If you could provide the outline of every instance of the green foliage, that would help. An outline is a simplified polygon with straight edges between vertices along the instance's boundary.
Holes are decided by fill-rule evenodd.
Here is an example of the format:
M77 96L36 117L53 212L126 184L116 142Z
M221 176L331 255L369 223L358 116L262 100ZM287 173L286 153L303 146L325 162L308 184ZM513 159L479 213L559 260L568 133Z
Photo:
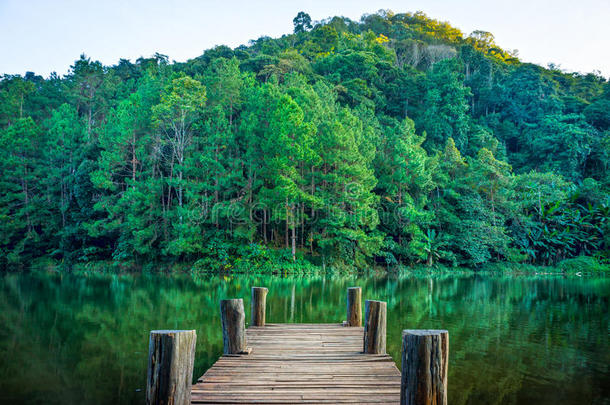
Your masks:
M451 25L428 18L425 14L381 11L357 22L338 17L315 23L303 11L294 18L295 32L276 39L263 37L234 49L220 45L185 63L170 63L164 54L106 67L82 54L66 77L4 76L0 82L0 266L19 266L49 256L70 266L95 259L135 263L197 263L197 268L218 270L279 269L314 266L348 268L384 263L388 266L420 264L478 266L490 262L549 264L584 255L606 258L609 251L610 126L608 116L609 82L596 74L570 74L518 61L514 52L500 49L489 32L477 31L467 36Z
M606 262L607 263L602 263L594 257L584 256L579 256L574 258L562 260L557 266L560 270L569 274L582 273L599 273L610 272L610 265Z
M452 60L448 60L439 63L428 71L425 86L427 90L424 98L423 109L424 113L421 119L423 129L427 134L427 140L429 150L437 149L444 144L448 138L453 138L458 148L465 149L468 143L468 117L466 113L468 109L467 98L470 94L470 90L462 85L463 80L460 66Z
M294 33L297 34L311 29L312 27L311 22L311 18L308 14L301 11L297 15L293 20L294 28Z

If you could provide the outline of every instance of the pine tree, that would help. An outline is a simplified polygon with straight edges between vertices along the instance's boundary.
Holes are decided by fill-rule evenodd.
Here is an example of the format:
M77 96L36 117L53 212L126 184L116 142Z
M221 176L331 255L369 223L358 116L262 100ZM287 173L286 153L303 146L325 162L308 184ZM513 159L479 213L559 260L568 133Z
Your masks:
M379 182L377 189L381 196L382 218L380 229L393 236L391 253L406 261L426 259L424 233L431 219L430 213L425 210L429 194L434 185L430 171L429 159L425 151L421 146L424 139L415 135L414 124L412 120L407 119L401 122L390 120L384 126L386 130L378 151L378 155L375 166Z

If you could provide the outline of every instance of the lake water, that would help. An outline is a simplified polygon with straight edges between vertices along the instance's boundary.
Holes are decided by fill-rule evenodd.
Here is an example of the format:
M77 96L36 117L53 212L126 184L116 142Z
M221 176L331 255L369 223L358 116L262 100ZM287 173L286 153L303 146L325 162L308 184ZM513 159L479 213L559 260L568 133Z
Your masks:
M450 334L449 404L610 404L610 319L609 312L610 278L565 278L558 276L509 276L475 275L353 277L325 276L284 277L274 276L209 276L193 278L188 276L80 276L35 273L31 274L0 274L0 403L95 404L144 403L149 331L153 329L197 329L195 377L199 377L222 353L222 343L218 301L224 298L244 298L248 320L250 286L269 287L267 322L341 322L345 317L346 288L354 285L363 287L363 298L388 301L388 352L400 363L400 330L419 328L448 329Z

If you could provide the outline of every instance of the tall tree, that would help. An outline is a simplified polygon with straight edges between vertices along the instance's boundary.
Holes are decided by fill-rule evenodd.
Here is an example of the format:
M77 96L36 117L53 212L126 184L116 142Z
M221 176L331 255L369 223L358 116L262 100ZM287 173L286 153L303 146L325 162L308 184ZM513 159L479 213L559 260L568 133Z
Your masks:
M204 86L198 81L186 76L182 76L171 81L162 93L160 103L153 107L153 119L163 134L165 142L170 146L170 154L166 157L170 164L170 176L168 180L168 200L171 200L172 189L176 190L178 202L178 207L182 207L184 203L183 194L184 186L183 182L185 155L188 147L191 143L193 135L193 127L203 110L206 99L206 91ZM179 214L180 222L183 218Z
M33 249L40 235L42 222L41 201L41 164L43 144L41 137L41 131L30 117L17 119L8 129L0 132L0 166L2 174L0 187L3 191L0 198L0 224L0 250L8 263L19 263L19 256L32 257L37 254Z
M470 90L463 86L463 76L459 63L454 60L446 60L435 65L427 74L427 91L424 97L423 110L421 117L422 129L426 131L426 144L429 150L440 148L449 137L453 138L458 148L463 149L467 147L468 143L469 122L467 97L470 97Z
M425 210L428 195L434 186L431 175L430 160L422 146L424 139L415 135L414 121L407 119L401 122L390 120L385 126L386 130L379 147L375 165L378 182L377 189L381 197L381 220L380 229L395 239L385 245L392 246L391 253L401 261L414 261L428 259L425 250L425 232L431 219L431 213Z
M302 11L297 14L297 16L293 19L294 29L294 33L296 34L310 30L312 28L311 21L311 17L306 13Z

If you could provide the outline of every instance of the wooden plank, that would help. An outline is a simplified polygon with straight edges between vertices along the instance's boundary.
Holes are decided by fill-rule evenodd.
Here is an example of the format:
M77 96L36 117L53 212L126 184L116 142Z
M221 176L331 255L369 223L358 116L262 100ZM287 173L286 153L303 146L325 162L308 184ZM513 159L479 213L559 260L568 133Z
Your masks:
M264 327L251 327L246 330L246 339L253 352L248 355L223 356L192 386L192 404L204 404L208 403L225 404L267 403L271 404L356 403L363 404L398 403L400 399L400 373L390 356L383 354L362 354L363 327L344 327L340 324L268 324Z

